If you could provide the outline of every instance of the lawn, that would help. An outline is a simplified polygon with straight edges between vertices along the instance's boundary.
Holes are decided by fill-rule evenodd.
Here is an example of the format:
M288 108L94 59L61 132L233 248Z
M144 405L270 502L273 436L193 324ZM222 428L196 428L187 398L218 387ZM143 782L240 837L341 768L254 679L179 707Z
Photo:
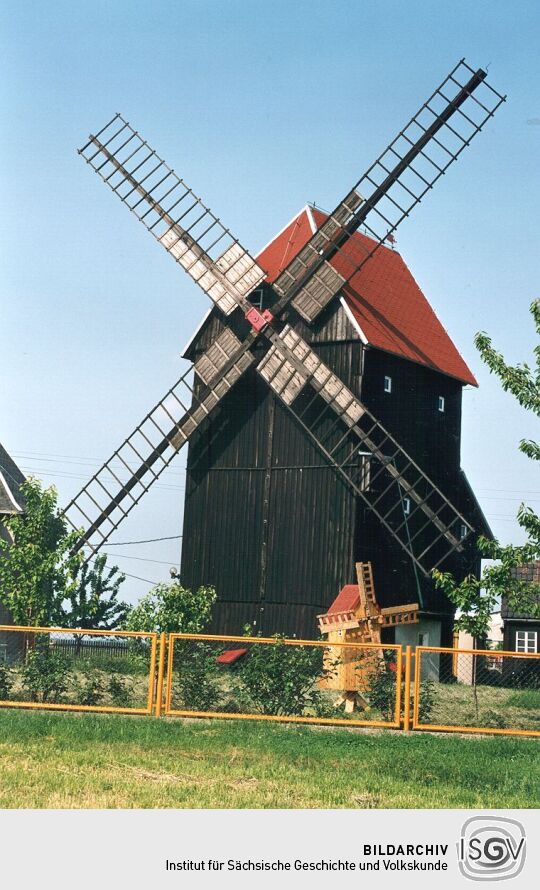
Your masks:
M535 808L540 802L540 747L535 739L503 737L471 737L366 731L244 721L159 719L90 714L68 714L0 709L0 807L5 808L357 808Z
M476 703L473 686L459 683L451 684L438 683L433 685L433 703L427 718L419 722L435 725L452 726L471 726L520 729L536 731L540 730L540 688L499 687L478 685L476 689Z

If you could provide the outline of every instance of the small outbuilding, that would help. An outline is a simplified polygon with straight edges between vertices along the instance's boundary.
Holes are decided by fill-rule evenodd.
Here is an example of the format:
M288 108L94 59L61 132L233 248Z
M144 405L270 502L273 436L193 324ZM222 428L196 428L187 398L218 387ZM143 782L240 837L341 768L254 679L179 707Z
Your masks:
M540 610L528 609L515 610L503 596L501 606L501 614L504 624L504 651L533 654L539 652L540 626ZM511 570L517 580L529 583L536 589L536 604L540 607L540 559Z

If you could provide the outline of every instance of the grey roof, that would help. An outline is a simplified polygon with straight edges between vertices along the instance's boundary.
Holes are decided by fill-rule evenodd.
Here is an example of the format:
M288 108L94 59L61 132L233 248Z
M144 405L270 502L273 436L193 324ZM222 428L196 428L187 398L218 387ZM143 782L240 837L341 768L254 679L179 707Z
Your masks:
M520 581L527 582L538 588L538 602L540 606L540 559L527 564L513 568L511 571L512 576ZM525 610L519 610L511 609L504 595L501 604L501 612L503 619L522 618L527 618L538 621L538 617L531 614Z
M20 486L25 480L25 476L18 467L0 443L0 514L13 514L24 512L25 506L24 499L20 491Z

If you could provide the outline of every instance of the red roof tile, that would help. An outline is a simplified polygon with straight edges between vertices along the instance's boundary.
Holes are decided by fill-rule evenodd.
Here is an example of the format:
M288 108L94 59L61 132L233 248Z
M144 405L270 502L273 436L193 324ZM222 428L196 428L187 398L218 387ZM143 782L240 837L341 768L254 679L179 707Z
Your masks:
M343 612L353 610L357 606L359 599L359 594L358 585L350 584L344 586L339 593L328 609L327 614L335 614L339 612Z
M475 378L432 309L399 253L384 246L379 248L373 256L351 280L343 292L348 306L370 345L426 366L456 379L465 384L477 385ZM312 233L309 217L311 213L316 225L320 225L326 217L321 211L306 208L266 246L257 257L259 263L268 273L268 280L273 281L311 237ZM348 254L359 260L365 256L366 248L372 249L374 241L358 231L352 236L347 247ZM332 265L346 277L350 275L350 265L341 251L332 260Z

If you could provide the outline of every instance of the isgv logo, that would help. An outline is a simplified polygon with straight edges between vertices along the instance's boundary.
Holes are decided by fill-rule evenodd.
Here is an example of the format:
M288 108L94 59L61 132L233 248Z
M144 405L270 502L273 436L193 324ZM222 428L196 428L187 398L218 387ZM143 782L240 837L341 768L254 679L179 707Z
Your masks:
M467 820L462 827L460 839L457 845L459 868L462 875L471 880L482 881L500 881L515 877L523 870L526 854L526 836L524 828L517 820L494 816L475 816Z

